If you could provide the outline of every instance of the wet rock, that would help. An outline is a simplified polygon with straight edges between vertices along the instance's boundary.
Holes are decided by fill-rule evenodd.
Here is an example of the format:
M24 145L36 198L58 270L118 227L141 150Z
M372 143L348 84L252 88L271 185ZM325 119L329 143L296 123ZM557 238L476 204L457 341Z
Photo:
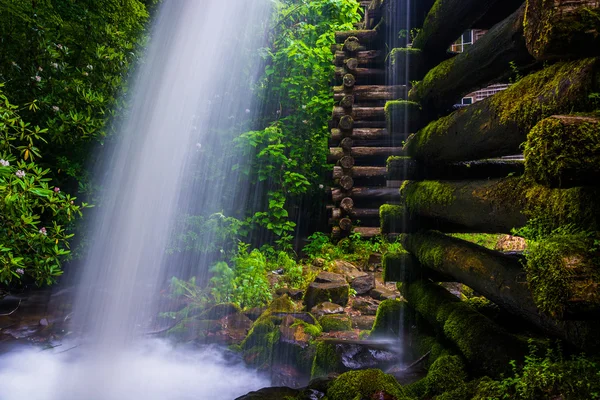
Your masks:
M365 275L357 277L351 282L351 287L355 290L357 295L363 295L368 293L375 288L375 280L373 276L366 274Z
M371 336L398 336L409 311L405 302L394 300L384 300L379 306L372 331Z
M401 297L399 293L400 292L394 291L396 290L389 289L384 286L378 286L369 292L370 296L374 298L374 299L383 300L397 299Z
M354 329L367 330L371 330L373 326L375 320L375 316L371 315L361 315L357 316L352 316L351 318L352 322L352 326Z
M278 387L299 388L305 384L306 380L306 376L293 366L289 364L277 364L272 367L271 372L271 385Z
M348 262L341 260L334 260L334 270L338 273L346 277L347 282L351 282L355 279L367 275L367 274L359 269L354 265Z
M344 312L344 308L337 304L329 302L324 302L316 306L311 309L311 313L318 318L322 317L323 315L332 314L340 314Z
M301 391L287 387L270 387L268 388L264 388L257 391L251 392L243 396L237 398L234 400L281 400L287 397L295 398Z
M42 326L48 326L49 324L48 320L46 318L42 318L39 322L39 325Z
M379 300L376 300L369 297L357 297L353 299L352 308L361 312L362 315L375 315L380 302Z
M309 310L318 304L327 301L345 306L348 302L349 294L349 286L342 276L342 281L326 282L316 280L310 284L305 294L304 299L305 306Z
M314 282L319 283L338 283L342 282L345 283L346 281L345 277L343 275L335 273L324 271L322 271L315 277Z

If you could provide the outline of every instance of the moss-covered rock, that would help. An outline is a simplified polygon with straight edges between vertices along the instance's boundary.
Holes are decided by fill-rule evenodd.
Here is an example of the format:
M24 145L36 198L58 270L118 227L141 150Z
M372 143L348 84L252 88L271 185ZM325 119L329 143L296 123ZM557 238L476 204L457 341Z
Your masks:
M600 180L600 119L596 118L576 116L552 116L541 121L528 133L524 152L526 173L540 183L546 186L555 187L570 187L591 184L597 184Z
M344 306L348 303L349 293L349 285L345 281L326 283L312 282L307 289L304 298L304 302L307 309L309 310L318 304L325 302L332 302Z
M325 376L333 372L339 372L344 370L344 367L340 358L335 349L335 344L322 340L317 340L315 346L315 351L311 371L311 377L312 379Z
M231 303L221 303L215 305L209 309L201 313L198 318L204 320L215 320L233 314L241 312L241 308L237 304Z
M320 318L319 322L324 332L341 331L348 331L352 329L352 321L348 315L337 315L325 315Z
M332 384L327 392L327 398L330 400L356 400L368 398L383 398L384 394L390 395L397 400L410 400L411 398L406 393L393 376L386 374L380 370L372 369L358 371L349 371L339 376Z
M403 328L403 323L405 320L405 315L408 311L405 302L394 300L385 300L380 303L378 308L374 324L371 333L371 337L382 336L398 336Z
M386 101L385 109L384 107L388 132L399 134L409 134L418 131L423 125L421 108L419 104L414 102L403 100Z
M540 242L533 243L527 255L527 279L533 295L534 300L539 309L558 317L570 316L581 317L587 314L596 315L600 310L600 255L595 244L598 239L587 234L556 235Z

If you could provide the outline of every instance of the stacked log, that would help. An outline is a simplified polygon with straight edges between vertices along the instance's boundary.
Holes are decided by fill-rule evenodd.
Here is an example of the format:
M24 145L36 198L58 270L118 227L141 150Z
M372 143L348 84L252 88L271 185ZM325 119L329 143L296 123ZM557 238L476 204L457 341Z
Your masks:
M461 301L430 281L453 281L465 284L509 314L576 349L597 352L600 346L595 339L600 332L600 254L596 245L600 236L600 121L598 117L600 84L599 0L527 0L524 6L521 1L438 0L430 11L411 49L394 49L391 58L398 82L423 78L410 91L406 102L388 106L402 109L387 125L388 135L399 134L410 121L417 132L409 137L402 153L387 160L388 180L403 180L399 201L380 208L381 231L399 236L408 254L386 263L386 276L403 281L403 293L409 305L458 347L473 368L489 368L471 355L474 347L486 352L485 335L493 335L495 327L483 330L449 321L455 318L466 321L471 313ZM485 248L445 234L459 230L469 232L522 234L527 238L529 251L523 254L509 254ZM467 93L496 82L507 82L509 76L516 81L507 89L473 105L453 110L453 104ZM489 29L485 36L461 54L449 56L448 47L469 27ZM525 352L517 339L503 333L497 340ZM468 346L460 341L464 336L473 341ZM411 59L410 67L401 61Z

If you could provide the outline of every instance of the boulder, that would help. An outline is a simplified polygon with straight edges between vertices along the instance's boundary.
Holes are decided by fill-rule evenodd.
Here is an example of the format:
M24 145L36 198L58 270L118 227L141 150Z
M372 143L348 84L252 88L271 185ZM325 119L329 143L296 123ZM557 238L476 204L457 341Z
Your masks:
M234 400L279 400L287 398L295 398L301 391L287 387L268 387L270 388L265 388L255 391L249 393L243 396L237 398Z
M311 313L318 318L322 317L323 315L332 314L340 314L344 312L344 308L337 304L329 302L325 302L316 306L311 309Z
M381 300L397 299L401 297L399 293L397 291L389 289L384 286L377 286L377 287L373 289L369 292L370 296L376 299Z
M304 299L305 307L309 310L320 303L327 302L327 301L345 306L347 304L349 295L349 286L343 276L338 274L327 272L321 272L309 286L305 294Z
M338 273L346 277L347 282L352 282L355 278L366 276L367 274L359 269L351 263L341 260L334 260L334 270Z
M348 331L352 329L352 322L348 315L337 314L323 315L319 320L319 324L320 323L324 332L341 331Z
M352 308L361 312L362 315L375 315L377 311L380 301L373 299L369 297L358 297L353 300L352 304Z
M357 295L363 295L368 293L375 288L375 281L374 276L367 274L357 277L351 282L351 287L355 290Z
M373 326L375 320L375 316L371 315L360 315L356 316L351 316L352 326L354 329L367 330L371 330Z

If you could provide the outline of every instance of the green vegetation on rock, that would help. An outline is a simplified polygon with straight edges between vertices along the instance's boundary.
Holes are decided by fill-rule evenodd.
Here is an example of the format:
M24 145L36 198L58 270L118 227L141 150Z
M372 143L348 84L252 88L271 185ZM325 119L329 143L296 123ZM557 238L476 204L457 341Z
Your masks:
M379 398L374 396L378 396L383 397L384 394L390 395L399 400L411 400L402 387L393 376L386 374L380 370L372 369L358 371L349 371L339 376L332 384L327 392L327 398L330 400L357 400L367 398Z

